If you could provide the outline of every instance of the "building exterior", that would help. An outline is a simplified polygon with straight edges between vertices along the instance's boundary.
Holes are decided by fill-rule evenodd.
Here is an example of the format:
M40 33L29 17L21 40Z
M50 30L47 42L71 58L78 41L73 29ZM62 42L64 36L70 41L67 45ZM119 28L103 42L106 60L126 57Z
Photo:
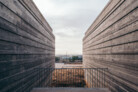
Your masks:
M47 72L40 76L38 73L39 73L36 69L45 67L46 68L52 68L54 67L55 59L55 38L52 32L52 29L39 11L35 5L32 0L0 0L0 92L28 92L34 87L35 87L40 84L45 85L48 83L41 83L43 82L47 79L47 82L49 78L46 78L48 76ZM37 79L39 76L39 82Z
M83 63L84 67L95 68L95 67L102 68L108 68L108 72L106 74L107 79L106 83L109 87L112 92L138 92L138 0L111 0L108 4L89 28L85 34L85 36L83 40ZM89 84L92 81L88 81ZM90 75L86 76L89 77L89 76Z

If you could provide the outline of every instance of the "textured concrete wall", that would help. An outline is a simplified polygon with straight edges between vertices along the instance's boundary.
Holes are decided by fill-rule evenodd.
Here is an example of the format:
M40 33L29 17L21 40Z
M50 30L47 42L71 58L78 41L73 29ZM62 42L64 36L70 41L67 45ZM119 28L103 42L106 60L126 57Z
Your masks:
M44 79L49 75L45 73L44 75L38 76L39 74L36 68L40 68L44 67L48 68L49 67L54 67L55 53L55 39L51 28L39 11L31 0L0 0L0 92L28 92L32 87L37 86L40 82L44 81ZM38 81L38 77L40 78L39 83Z
M85 34L85 36L83 40L83 61L84 67L93 67L108 68L110 73L106 73L106 78L107 78L106 82L112 92L138 92L138 0L111 0L94 22L89 28Z

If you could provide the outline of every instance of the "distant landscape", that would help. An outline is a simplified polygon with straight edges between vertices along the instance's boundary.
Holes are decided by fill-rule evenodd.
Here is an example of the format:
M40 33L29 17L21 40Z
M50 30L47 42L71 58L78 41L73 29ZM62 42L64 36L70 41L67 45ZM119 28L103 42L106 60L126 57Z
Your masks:
M82 63L82 55L57 55L55 58L55 62L58 63Z

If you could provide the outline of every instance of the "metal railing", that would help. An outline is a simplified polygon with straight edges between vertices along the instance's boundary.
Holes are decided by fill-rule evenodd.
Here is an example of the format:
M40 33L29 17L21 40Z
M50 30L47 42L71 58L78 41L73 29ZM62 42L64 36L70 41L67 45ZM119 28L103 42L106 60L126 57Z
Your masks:
M39 80L39 84L38 87L77 87L94 88L108 88L108 87L107 83L108 84L106 80L107 80L106 74L108 71L108 69L106 68L39 68L38 67L37 72L39 72L39 74L37 80L38 82Z

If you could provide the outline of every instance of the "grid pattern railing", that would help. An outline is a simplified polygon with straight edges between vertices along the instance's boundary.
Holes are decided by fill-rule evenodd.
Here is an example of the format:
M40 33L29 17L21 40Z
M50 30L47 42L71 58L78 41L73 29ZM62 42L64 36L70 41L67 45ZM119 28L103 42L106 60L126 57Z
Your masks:
M39 81L39 86L37 87L77 87L94 88L108 88L106 74L108 71L108 69L106 68L40 68L36 70L39 71L38 79ZM41 76L43 75L44 77Z

